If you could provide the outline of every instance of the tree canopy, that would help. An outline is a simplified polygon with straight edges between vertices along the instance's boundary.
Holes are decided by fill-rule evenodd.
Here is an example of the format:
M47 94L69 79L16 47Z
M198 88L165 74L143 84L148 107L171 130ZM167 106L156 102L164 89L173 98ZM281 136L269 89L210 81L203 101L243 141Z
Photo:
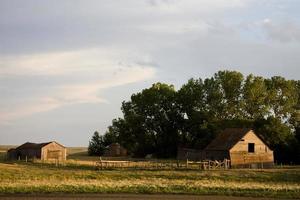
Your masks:
M102 138L104 143L108 144L116 141L128 149L133 156L142 157L148 154L152 154L158 157L175 157L179 146L202 149L224 128L233 127L251 127L275 150L275 160L287 162L299 162L300 158L296 156L288 158L282 154L287 152L300 155L299 111L300 107L300 81L290 80L277 76L266 78L251 74L245 77L240 72L232 71L219 71L209 78L191 79L178 90L175 90L174 86L162 83L155 83L151 87L132 95L130 100L122 102L123 117L113 120L107 131Z
M91 141L89 143L88 150L88 154L91 155L97 155L99 156L103 154L105 149L104 140L104 136L100 135L99 134L96 130L93 135Z

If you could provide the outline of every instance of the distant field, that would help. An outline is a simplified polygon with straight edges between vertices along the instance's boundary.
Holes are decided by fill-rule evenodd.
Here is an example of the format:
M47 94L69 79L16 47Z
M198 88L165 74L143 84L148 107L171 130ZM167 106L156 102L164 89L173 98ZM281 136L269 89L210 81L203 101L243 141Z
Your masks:
M94 162L97 160L99 160L99 157L89 156L88 155L88 148L86 147L67 147L67 157L68 161L72 163L72 161L77 164L83 164L94 165Z
M15 145L0 145L0 152L5 152L9 149L11 148L15 148L17 146Z
M85 155L83 156L87 155L88 148L86 147L67 147L67 154L70 155L75 155L73 154L78 155Z

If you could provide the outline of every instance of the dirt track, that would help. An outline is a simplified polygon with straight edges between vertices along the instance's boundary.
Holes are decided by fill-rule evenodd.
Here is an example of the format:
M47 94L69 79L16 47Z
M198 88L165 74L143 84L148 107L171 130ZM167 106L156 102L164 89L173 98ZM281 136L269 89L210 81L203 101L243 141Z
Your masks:
M93 200L97 199L106 200L139 200L137 199L154 200L160 199L167 200L272 200L269 198L261 198L241 197L237 197L215 196L205 196L183 195L152 195L130 194L81 194L75 195L77 194L67 195L60 194L58 195L53 194L49 195L15 195L1 196L0 194L0 200L39 200L37 199L46 200Z

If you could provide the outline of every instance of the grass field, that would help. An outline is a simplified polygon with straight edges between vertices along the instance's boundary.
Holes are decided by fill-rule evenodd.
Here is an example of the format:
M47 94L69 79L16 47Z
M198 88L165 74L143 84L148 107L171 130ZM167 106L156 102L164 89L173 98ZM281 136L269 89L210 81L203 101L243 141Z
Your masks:
M263 197L300 198L300 168L259 170L221 170L211 171L189 170L147 170L125 169L96 171L92 166L74 165L69 165L56 167L55 165L38 163L30 163L18 162L14 163L1 161L0 164L0 194L35 193L41 194L42 193L140 193L183 194L222 195ZM87 158L85 151L80 148L73 148L69 157L79 161L81 159L97 159L97 157L91 158ZM4 154L2 150L0 156Z
M181 170L117 170L96 171L90 168L82 168L66 166L56 167L52 165L46 165L26 163L0 163L0 193L4 194L27 193L145 193L200 194L228 195L239 196L279 197L290 198L300 198L300 169L284 169L262 170L238 170L216 171L201 171L191 170L187 171Z

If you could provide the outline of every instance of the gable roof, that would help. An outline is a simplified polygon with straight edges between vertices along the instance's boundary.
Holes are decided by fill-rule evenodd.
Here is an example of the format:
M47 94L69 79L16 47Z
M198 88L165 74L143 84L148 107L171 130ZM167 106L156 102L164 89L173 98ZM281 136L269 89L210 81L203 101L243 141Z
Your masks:
M40 149L45 146L53 142L41 143L33 143L27 142L23 144L16 148L16 150L27 149Z
M229 150L239 141L250 131L253 129L247 128L227 128L216 137L205 149L206 150Z

